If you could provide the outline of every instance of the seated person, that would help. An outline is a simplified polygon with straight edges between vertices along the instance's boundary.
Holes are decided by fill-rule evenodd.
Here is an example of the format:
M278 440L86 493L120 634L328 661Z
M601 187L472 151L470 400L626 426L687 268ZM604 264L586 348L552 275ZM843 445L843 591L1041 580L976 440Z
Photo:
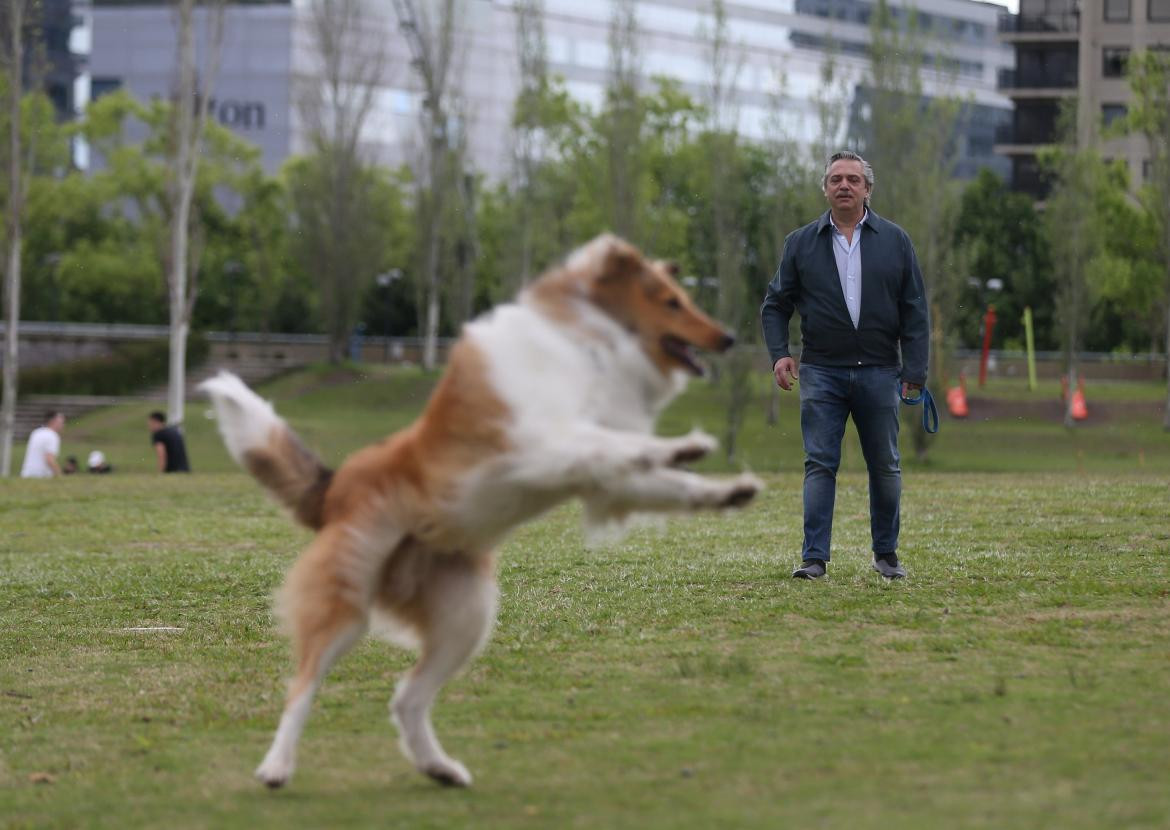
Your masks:
M164 473L181 472L190 472L183 436L178 427L166 425L166 419L163 413L157 411L151 413L147 419L157 457L159 471Z

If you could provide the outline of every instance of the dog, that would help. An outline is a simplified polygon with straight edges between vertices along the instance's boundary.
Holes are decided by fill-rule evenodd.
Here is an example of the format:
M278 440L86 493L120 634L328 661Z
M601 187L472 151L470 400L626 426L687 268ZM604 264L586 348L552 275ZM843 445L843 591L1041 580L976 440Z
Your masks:
M587 527L609 526L637 513L743 507L763 486L749 473L718 481L680 468L715 449L715 440L701 431L669 439L651 434L657 414L701 369L693 350L726 351L734 337L697 308L676 281L677 266L645 258L634 246L610 234L586 244L507 303L466 325L423 412L411 426L350 456L335 473L306 448L271 406L225 371L200 385L213 402L219 428L230 455L316 536L290 570L276 604L293 640L297 667L273 742L255 774L267 787L282 787L294 772L296 746L317 690L331 665L371 628L399 644L418 647L421 659L399 683L390 704L402 751L419 770L444 785L467 786L473 779L465 766L445 753L431 728L430 708L441 687L485 645L497 612L494 549L515 526L572 497L582 500Z

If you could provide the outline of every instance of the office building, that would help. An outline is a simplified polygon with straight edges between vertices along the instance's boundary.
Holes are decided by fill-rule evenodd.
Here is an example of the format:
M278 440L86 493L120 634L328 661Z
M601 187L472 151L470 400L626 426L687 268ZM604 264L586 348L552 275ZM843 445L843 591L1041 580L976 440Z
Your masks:
M729 35L742 54L742 68L734 79L732 97L740 131L750 139L782 134L805 143L818 137L817 105L823 64L832 54L845 83L848 108L863 108L869 20L875 4L861 0L742 0L727 6ZM221 66L211 92L213 117L261 147L266 168L273 170L289 155L307 151L307 141L295 104L297 84L313 78L315 58L308 0L280 1L229 6ZM928 65L923 77L926 95L955 94L967 101L967 111L956 143L960 175L971 175L984 164L1006 171L1006 160L993 154L995 128L1010 120L1010 101L996 89L996 78L1013 64L1012 49L996 40L996 20L1004 6L972 0L922 0L917 4L919 24L927 36ZM468 145L474 167L493 177L506 176L512 165L512 109L519 83L515 0L461 0L459 59L454 69L465 100ZM140 98L171 95L176 50L173 11L162 3L95 0L91 70L94 97L123 86ZM363 137L364 146L383 164L409 163L417 156L420 87L391 2L371 2L358 49L385 49L383 71ZM703 27L712 28L709 4L701 0L655 0L635 3L639 32L638 67L644 80L660 74L673 78L698 100L705 99L709 73ZM608 45L611 3L574 0L544 0L548 65L575 98L595 108L602 102L608 74ZM905 3L893 3L897 15L906 16Z

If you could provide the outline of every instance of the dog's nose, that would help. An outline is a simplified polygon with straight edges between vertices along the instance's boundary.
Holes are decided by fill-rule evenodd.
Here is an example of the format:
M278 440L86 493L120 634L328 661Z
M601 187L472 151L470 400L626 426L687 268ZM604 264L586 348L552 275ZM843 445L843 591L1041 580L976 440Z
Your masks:
M731 347L736 341L735 335L725 332L721 340L719 351L725 351Z

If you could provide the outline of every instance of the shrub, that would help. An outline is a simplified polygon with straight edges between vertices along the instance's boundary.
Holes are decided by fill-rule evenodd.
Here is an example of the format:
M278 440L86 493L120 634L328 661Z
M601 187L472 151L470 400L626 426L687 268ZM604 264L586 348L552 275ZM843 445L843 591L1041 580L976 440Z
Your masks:
M19 394L122 395L135 393L143 388L166 380L169 369L169 344L165 341L145 341L118 344L111 355L81 360L71 363L32 368L20 372L18 386ZM193 332L187 341L187 366L196 366L207 358L210 347L205 337Z

